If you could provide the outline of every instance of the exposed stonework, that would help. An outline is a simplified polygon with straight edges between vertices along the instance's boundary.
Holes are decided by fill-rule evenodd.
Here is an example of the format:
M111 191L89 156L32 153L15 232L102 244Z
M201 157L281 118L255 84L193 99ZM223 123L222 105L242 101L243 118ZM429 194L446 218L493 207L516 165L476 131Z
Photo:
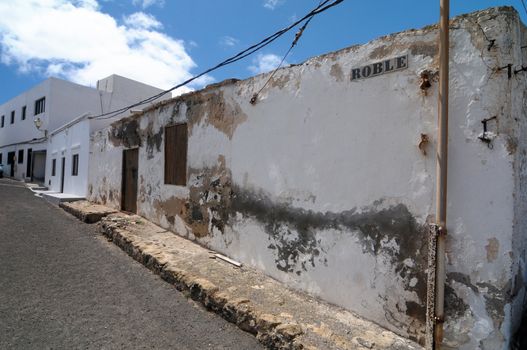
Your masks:
M86 223L95 223L100 221L104 217L117 212L117 211L104 206L95 204L87 201L77 201L73 202L61 202L59 205L61 208L70 213L76 217L80 220Z

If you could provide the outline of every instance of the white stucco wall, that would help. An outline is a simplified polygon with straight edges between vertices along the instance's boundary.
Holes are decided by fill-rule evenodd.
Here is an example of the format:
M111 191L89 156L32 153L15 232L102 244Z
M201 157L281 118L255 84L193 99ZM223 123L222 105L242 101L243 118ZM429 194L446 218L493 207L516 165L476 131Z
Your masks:
M166 228L260 269L292 286L342 306L403 335L423 343L424 331L428 224L433 220L435 197L435 160L437 105L437 28L432 27L382 37L369 43L311 59L303 64L279 70L253 106L249 101L269 77L268 73L241 82L226 82L164 103L92 135L89 199L120 208L122 149L139 146L138 213ZM524 30L514 9L503 7L456 18L451 28L451 67L448 205L446 349L506 349L522 315L521 298L525 292L525 200L525 129L525 79L520 72L508 78L507 70L495 70L509 63L521 66ZM164 126L179 122L188 122L188 186L164 185ZM351 81L351 69L408 54L408 69L369 78ZM481 120L496 116L487 124L493 138L490 147L478 138L483 130ZM424 91L420 87L422 71L428 71L432 86ZM418 147L422 133L429 137L423 153ZM482 31L495 42L491 48Z
M131 114L127 111L108 119L90 119L101 113L110 112L160 93L163 90L117 75L112 75L98 82L98 89L96 93L99 106L95 109L91 93L86 96L87 100L91 102L91 109L97 111L84 113L73 118L70 116L67 123L59 125L57 129L50 132L47 142L47 149L48 155L46 163L46 178L45 183L51 191L61 192L61 174L62 158L65 157L64 187L63 193L85 197L88 191L89 152L90 138L91 133L107 126L115 120ZM79 164L78 175L72 175L72 158L74 154L79 154ZM61 89L55 89L54 98L61 100L66 98L65 94L60 94ZM56 173L52 176L52 160L56 158ZM83 106L76 109L80 111L89 107ZM168 96L162 96L158 100L166 99ZM135 108L145 107L143 104Z
M162 92L162 90L118 75L113 75L101 80L107 84L98 89L84 86L55 78L50 78L18 96L0 105L0 117L4 116L4 127L0 129L0 151L3 155L3 162L7 165L7 153L13 150L24 149L32 148L28 141L42 138L56 130L84 113L89 113L93 115L109 112ZM17 165L14 178L25 179L27 174L24 159L24 164ZM35 101L43 97L45 98L45 111L35 116ZM107 126L113 119L93 122L90 127L92 131ZM36 128L34 121L38 117L42 123L40 130ZM26 120L21 120L23 106L26 106ZM10 122L11 111L15 111L15 120L12 125ZM130 114L128 112L114 117L113 121ZM84 148L88 148L89 141L88 137L84 137ZM47 150L47 145L41 146L37 150ZM49 184L50 178L46 176L46 183ZM164 95L161 99L169 97ZM48 168L45 173L49 173ZM45 162L50 163L49 159Z
M46 173L47 185L51 191L61 192L61 174L62 158L65 157L64 186L64 193L85 197L87 192L89 148L90 126L90 121L87 119L84 120L55 134L50 135L48 142L48 154L46 168ZM78 175L72 175L73 157L77 153L79 157ZM52 176L52 160L56 158L56 171L55 176Z

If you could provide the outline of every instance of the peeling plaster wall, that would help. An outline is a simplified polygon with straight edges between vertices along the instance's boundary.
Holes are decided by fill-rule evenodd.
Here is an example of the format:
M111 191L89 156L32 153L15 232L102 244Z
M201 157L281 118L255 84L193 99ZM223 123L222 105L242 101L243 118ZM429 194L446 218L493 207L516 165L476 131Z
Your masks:
M512 147L514 158L513 170L514 174L514 213L512 247L512 264L511 269L512 277L509 290L511 303L510 308L512 329L516 331L517 339L524 338L527 327L527 292L526 288L527 274L527 259L526 255L527 249L527 164L527 127L527 76L522 72L517 79L512 80L510 85L511 101L511 115L515 122L515 128L511 131L512 136L509 143ZM527 45L527 28L521 24L517 17L511 29L515 43L520 42L522 47ZM514 44L511 51L514 62L527 62L527 51ZM516 329L523 319L522 329Z
M119 208L122 149L139 146L138 213L168 229L260 269L279 280L351 310L405 336L424 342L427 236L435 205L435 148L437 105L437 28L433 26L380 38L367 44L316 57L298 65L279 70L252 106L249 101L270 76L266 73L244 81L226 81L163 103L93 135L89 199ZM508 79L506 70L495 70L511 62L521 67L521 44L525 31L513 9L501 7L459 17L452 22L452 33L448 227L445 345L457 349L506 349L521 316L521 304L525 289L526 199L525 78L520 74ZM181 122L188 122L188 143L187 186L164 185L164 126ZM409 68L367 79L350 81L350 69L408 54ZM488 145L480 140L483 118L498 117L488 123L492 143ZM427 71L432 87L421 90L421 72ZM417 147L424 133L430 140ZM490 46L482 31L495 43Z
M107 206L114 209L121 209L121 184L122 172L121 172L123 148L113 146L109 139L108 130L104 129L94 132L90 137L90 157L88 171L88 184L87 199Z

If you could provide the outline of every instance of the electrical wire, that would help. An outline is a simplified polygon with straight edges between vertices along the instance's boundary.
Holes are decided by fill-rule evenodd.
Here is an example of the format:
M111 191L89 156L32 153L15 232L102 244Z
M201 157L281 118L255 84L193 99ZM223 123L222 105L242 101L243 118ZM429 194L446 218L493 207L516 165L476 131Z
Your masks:
M140 105L151 102L166 94L186 85L199 78L222 67L238 61L250 55L268 45L304 21L308 22L315 16L343 2L345 0L325 0L317 6L303 17L286 27L265 38L259 42L232 56L212 67L200 73L169 89L145 99L124 107L98 115L90 117L89 119L109 119Z
M259 95L269 83L275 74L281 67L287 57L294 47L298 42L304 31L309 23L314 17L314 15L307 19L307 20L298 31L295 35L295 37L291 45L281 60L279 64L272 72L264 84L257 92L252 95L250 102L251 104L255 104ZM323 1L321 1L318 6L319 7L323 5Z
M527 8L526 4L524 0L521 0L523 7L527 15Z

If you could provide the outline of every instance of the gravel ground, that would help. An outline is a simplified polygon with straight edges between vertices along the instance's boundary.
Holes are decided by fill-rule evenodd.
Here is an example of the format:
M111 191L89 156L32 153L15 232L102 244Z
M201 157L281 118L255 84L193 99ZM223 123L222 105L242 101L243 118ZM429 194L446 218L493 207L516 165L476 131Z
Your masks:
M130 258L125 253L98 234L95 226L81 223L68 214L39 198L18 183L5 179L0 179L0 349L228 349L262 349L255 338L187 299L173 287Z

